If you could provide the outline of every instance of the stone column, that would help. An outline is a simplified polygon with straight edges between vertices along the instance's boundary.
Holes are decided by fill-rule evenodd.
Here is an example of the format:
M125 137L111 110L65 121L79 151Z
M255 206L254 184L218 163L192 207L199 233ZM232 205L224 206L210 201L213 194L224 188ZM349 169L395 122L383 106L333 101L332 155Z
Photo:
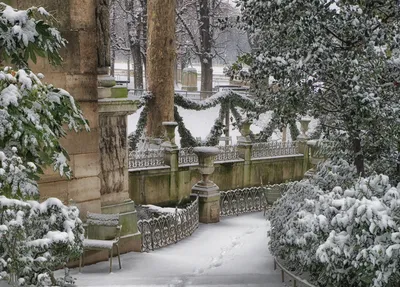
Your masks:
M165 163L171 167L171 172L175 172L178 171L178 157L179 149L175 142L175 128L179 125L175 122L163 122L162 124L165 128L166 129L165 134L165 140L161 145L161 146L164 150L165 156Z
M194 68L184 68L182 72L182 90L191 91L197 91L197 70Z
M140 240L140 234L137 228L137 216L134 202L130 199L129 194L128 152L127 135L127 115L136 111L137 107L136 102L119 95L119 97L99 100L100 143L101 167L100 172L101 186L100 190L101 196L101 209L102 213L116 213L120 214L120 222L122 225L121 236L121 252L134 251L140 251L141 247ZM125 97L127 96L127 91L125 88ZM118 91L122 94L123 90Z
M308 169L309 163L309 148L307 144L309 137L307 136L308 126L311 120L309 119L304 118L300 120L301 126L301 133L297 138L298 149L300 153L304 154L303 169L303 173L306 173Z
M241 137L239 137L238 142L238 147L239 155L243 160L244 158L244 162L243 169L244 167L243 174L244 178L243 179L243 185L248 188L251 184L251 164L252 148L252 144L253 146L250 136L250 132L251 121L244 121L240 127Z
M192 187L192 194L195 194L199 196L199 219L201 223L215 223L219 222L220 218L220 196L219 187L213 182L208 178L214 171L214 164L215 156L220 153L219 149L215 147L194 147L194 153L198 156L199 162L199 171L202 177L200 181Z

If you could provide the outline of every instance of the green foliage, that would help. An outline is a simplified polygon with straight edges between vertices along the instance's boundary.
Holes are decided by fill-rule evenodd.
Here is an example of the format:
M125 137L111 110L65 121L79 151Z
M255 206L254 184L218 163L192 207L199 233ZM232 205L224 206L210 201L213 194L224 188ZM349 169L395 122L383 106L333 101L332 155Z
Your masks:
M20 68L24 68L28 66L28 60L32 60L35 64L38 57L45 57L49 60L50 64L57 65L61 64L62 60L58 50L66 45L66 40L62 38L58 30L54 28L55 21L49 13L42 8L32 7L26 10L16 10L7 5L3 4L0 7L0 61L6 61L10 60L12 64Z

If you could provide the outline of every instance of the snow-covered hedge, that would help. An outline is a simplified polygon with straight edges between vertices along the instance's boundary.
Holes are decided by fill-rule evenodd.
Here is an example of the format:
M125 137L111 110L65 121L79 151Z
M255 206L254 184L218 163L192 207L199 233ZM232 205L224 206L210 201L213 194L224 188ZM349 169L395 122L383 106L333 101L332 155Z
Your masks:
M276 202L268 215L271 221L270 242L270 249L274 255L284 260L288 267L311 274L318 286L368 286L381 287L396 286L400 275L400 187L394 187L390 185L388 176L382 175L376 175L366 178L354 179L354 167L343 165L335 169L324 166L314 179L300 182L292 186L283 197Z
M77 208L73 206L69 207L65 206L60 200L54 198L49 199L42 203L35 201L21 201L0 196L0 280L7 280L15 286L23 285L48 286L61 285L62 279L54 279L52 271L58 267L62 267L65 262L69 259L80 254L82 246L83 236L83 230L82 223L78 216L79 212Z
M6 280L13 286L27 285L32 286L65 286L66 278L55 279L52 272L58 267L62 267L69 259L77 256L82 250L83 229L77 208L66 206L58 199L49 199L43 203L31 200L39 198L37 180L43 169L50 165L62 175L68 177L72 174L68 164L68 154L59 142L60 138L66 135L66 129L78 131L82 129L89 130L88 124L73 98L68 92L42 82L43 75L31 72L28 67L28 60L36 62L37 56L44 57L52 64L60 64L62 60L58 50L66 44L58 30L52 27L53 17L42 7L33 7L26 10L17 10L0 2L0 67L6 59L17 68L0 68L0 280Z

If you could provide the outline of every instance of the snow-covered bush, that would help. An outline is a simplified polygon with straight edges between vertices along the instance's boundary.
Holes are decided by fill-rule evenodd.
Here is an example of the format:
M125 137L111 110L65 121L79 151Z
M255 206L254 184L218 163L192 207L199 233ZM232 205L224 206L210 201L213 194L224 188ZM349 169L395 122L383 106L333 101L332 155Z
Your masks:
M62 60L58 51L65 43L58 30L52 27L49 21L53 17L42 8L31 8L27 10L15 10L11 7L0 3L0 60L9 60L20 69L15 70L9 67L1 68L0 73L0 280L6 280L14 286L27 285L45 286L64 285L65 278L55 279L52 272L66 263L69 258L74 258L82 251L83 224L78 217L79 213L78 208L66 206L58 199L49 199L42 203L31 200L39 197L37 181L44 167L50 165L62 175L69 177L71 173L68 163L68 154L60 144L59 139L66 135L66 128L76 131L83 129L89 130L88 125L72 96L67 92L44 83L40 80L44 75L36 75L27 68L28 60L36 61L37 56L47 57L50 63L59 64Z
M80 254L83 237L83 229L77 208L73 206L69 207L64 205L60 200L54 198L49 199L42 203L35 201L21 201L0 196L0 280L4 279L15 284L17 281L20 285L31 284L38 286L53 286L61 284L54 277L52 272L55 268L60 267L71 258L75 257Z
M375 175L368 178L360 178L355 180L353 176L345 177L346 170L354 171L353 167L338 169L336 175L334 170L329 170L329 164L320 168L320 172L314 179L303 181L292 186L274 205L268 217L271 221L270 242L270 250L276 256L285 260L288 267L310 273L318 286L368 286L381 287L396 286L400 275L400 187L394 187L390 185L388 176L382 175ZM337 185L332 188L336 182L343 184L343 188ZM350 178L353 178L353 184L349 185Z

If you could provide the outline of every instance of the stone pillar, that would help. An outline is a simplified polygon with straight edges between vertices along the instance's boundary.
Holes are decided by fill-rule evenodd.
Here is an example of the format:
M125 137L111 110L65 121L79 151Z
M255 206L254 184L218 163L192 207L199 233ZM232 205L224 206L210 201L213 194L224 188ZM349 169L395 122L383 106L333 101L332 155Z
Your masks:
M46 59L38 58L36 64L29 63L32 70L37 73L42 73L46 76L43 81L68 91L78 103L86 119L88 119L91 130L90 132L83 131L79 133L69 132L66 137L62 139L61 143L68 152L70 157L69 163L73 171L72 180L68 181L50 168L46 170L39 183L41 198L56 197L67 204L72 199L80 209L81 217L85 218L87 211L96 212L101 212L100 188L101 184L99 176L100 171L99 132L99 126L97 85L96 16L95 18L96 0L89 0L85 1L75 0L56 1L52 0L14 0L10 2L14 8L25 9L32 6L44 6L47 11L51 12L57 21L58 27L62 35L68 42L65 48L60 51L64 61L61 66L54 67L50 65Z
M170 195L169 200L175 200L180 201L183 196L179 192L179 173L178 175L179 168L179 164L178 159L179 149L175 142L175 128L179 125L175 122L163 122L162 124L165 128L165 136L164 141L161 145L164 151L164 156L165 164L170 166L170 176L169 185Z
M297 138L298 149L300 153L304 154L303 168L303 172L304 174L307 172L309 164L309 148L307 144L308 138L307 134L306 134L308 130L308 126L311 120L303 118L300 122L301 124L301 133Z
M219 222L220 218L220 196L219 187L215 183L208 179L209 175L211 175L214 171L214 164L215 156L220 153L219 149L215 147L194 147L194 153L198 156L199 164L199 171L202 177L200 181L192 187L192 194L195 194L199 196L199 219L201 223L215 223Z
M194 68L184 68L182 72L182 90L191 91L197 91L197 70Z
M252 148L252 144L253 146L250 136L250 132L251 121L244 121L240 127L241 137L238 138L238 147L239 155L243 160L244 158L244 162L243 169L244 167L243 176L244 176L243 180L243 184L246 188L247 187L251 186L251 164Z
M165 163L171 167L171 172L175 172L178 171L178 157L179 149L175 142L175 128L179 125L175 122L163 122L162 124L165 128L166 129L165 134L165 140L162 144L161 146L164 150L165 154Z
M130 199L129 194L128 152L127 133L127 115L132 113L137 110L136 102L123 97L124 89L118 89L119 94L117 98L103 99L99 100L100 126L100 140L101 168L100 172L101 186L101 209L102 213L119 213L122 226L121 235L121 252L136 251L140 251L141 247L140 238L140 234L137 228L137 216L134 202ZM125 87L125 97L127 96L127 90Z

